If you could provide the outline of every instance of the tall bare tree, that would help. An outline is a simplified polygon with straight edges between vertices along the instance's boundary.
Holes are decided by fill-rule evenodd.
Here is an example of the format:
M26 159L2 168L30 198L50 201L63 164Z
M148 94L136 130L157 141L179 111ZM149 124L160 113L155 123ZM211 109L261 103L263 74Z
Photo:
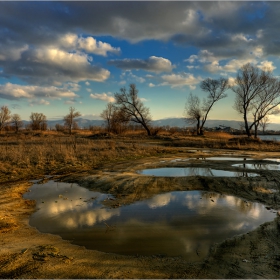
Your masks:
M129 122L130 124L130 116L124 111L119 108L116 108L116 110L114 110L111 121L111 128L114 133L119 134L123 133L128 127Z
M280 105L280 81L274 77L270 71L261 70L249 63L242 66L238 71L235 81L235 85L230 88L236 93L234 108L237 112L243 115L244 125L247 136L250 137L252 128L254 128L255 133L254 134L256 138L257 134L257 130L260 122L265 116L278 113L279 111L278 105Z
M271 73L267 74L271 75L268 80L267 86L258 94L252 103L251 110L251 112L253 116L253 123L249 126L250 130L253 126L254 128L254 136L257 137L257 134L258 128L262 120L270 115L275 114L279 114L280 110L278 106L280 105L280 80L277 79L273 77Z
M103 111L100 115L104 120L106 124L106 127L108 132L112 132L118 134L122 133L127 128L128 124L130 121L130 116L123 110L112 103L108 103Z
M191 93L190 94L187 98L187 100L185 106L185 110L184 114L186 118L186 122L192 124L196 124L196 132L198 136L200 133L200 125L202 114L203 116L202 110L200 105L200 101L199 97L195 96Z
M46 130L47 128L47 120L46 116L42 113L34 113L32 112L30 116L30 121L31 119L30 126L32 130Z
M81 115L81 113L77 111L76 112L74 107L70 107L69 110L69 114L64 117L64 122L65 126L69 131L70 136L72 133L72 129L75 129L73 128L77 127L77 121L76 123L75 118L80 117Z
M119 108L124 112L126 116L129 116L130 120L130 121L141 124L144 128L149 136L151 135L150 128L151 116L149 110L149 108L145 107L143 103L138 96L138 91L135 84L130 84L129 91L130 92L127 92L125 87L124 87L120 89L120 93L115 93L116 104L120 106Z
M109 102L106 106L106 107L102 112L100 115L100 116L106 123L107 131L110 132L111 132L112 124L113 115L116 109L116 108L113 103Z
M13 114L11 117L11 122L16 132L16 134L23 125L23 123L19 114Z
M223 78L217 80L208 78L201 82L200 87L203 91L208 93L207 97L203 99L202 106L199 97L190 94L185 105L185 113L186 121L190 123L196 123L196 129L198 135L202 135L204 126L208 117L208 115L212 108L215 103L220 100L227 96L225 92L228 88L228 80Z
M266 116L262 119L261 119L259 124L262 129L262 133L265 134L265 130L266 130L270 123L269 117L267 116Z
M0 109L0 132L7 126L11 118L11 113L7 106L2 106Z

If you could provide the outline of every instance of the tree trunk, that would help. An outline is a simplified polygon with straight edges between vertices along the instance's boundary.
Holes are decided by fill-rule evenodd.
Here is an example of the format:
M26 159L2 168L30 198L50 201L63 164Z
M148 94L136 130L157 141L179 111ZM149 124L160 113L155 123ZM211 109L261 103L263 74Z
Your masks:
M197 129L197 135L200 135L200 119L197 119L197 126L196 131Z
M244 113L244 118L245 130L248 137L251 137L251 132L248 124L247 117L246 113Z
M145 129L147 132L148 136L151 136L151 133L149 128L145 125L143 125Z
M258 129L259 123L255 123L254 128L254 138L257 138L258 133Z

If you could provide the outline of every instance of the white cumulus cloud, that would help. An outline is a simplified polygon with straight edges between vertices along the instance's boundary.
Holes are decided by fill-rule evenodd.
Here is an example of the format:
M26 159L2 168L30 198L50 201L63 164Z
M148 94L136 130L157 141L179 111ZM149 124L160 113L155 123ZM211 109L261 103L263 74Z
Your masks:
M276 69L276 67L274 66L272 61L266 61L268 60L260 62L260 65L256 66L262 70L267 71L272 71Z
M139 70L145 70L151 72L170 72L176 66L172 65L171 61L165 58L161 57L152 56L147 59L143 60L144 59L124 59L110 60L108 63L124 70L134 70L132 69Z
M41 100L32 100L29 104L31 107L35 105L49 105L50 103L50 102L44 99L39 99Z
M65 88L60 88L52 86L46 87L39 86L23 85L8 83L7 84L1 85L0 86L0 97L6 99L14 100L15 99L25 98L29 99L36 98L49 98L53 99L68 98L73 98L78 96L74 93L75 92L68 90L63 89Z
M61 46L72 50L81 50L86 52L104 56L107 56L108 51L109 52L117 54L121 53L120 52L120 47L116 48L105 42L99 41L90 36L88 37L78 37L78 35L71 33L67 33L69 34L66 34L60 38L59 42Z
M96 99L101 100L108 102L114 102L115 100L115 99L112 95L111 97L111 93L100 93L102 94L97 93L94 93L90 94L90 96L92 99Z
M188 86L192 88L193 89L195 85L199 83L202 79L199 77L197 78L193 76L195 75L188 73L180 73L182 74L177 74L165 75L161 76L164 82L160 84L163 85L168 85L172 87L179 87Z

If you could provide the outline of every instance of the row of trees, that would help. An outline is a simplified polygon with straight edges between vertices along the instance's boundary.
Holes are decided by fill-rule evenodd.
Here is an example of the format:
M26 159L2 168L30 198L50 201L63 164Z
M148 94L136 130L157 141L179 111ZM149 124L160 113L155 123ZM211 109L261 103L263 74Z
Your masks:
M222 99L227 97L226 91L230 89L235 93L235 100L233 107L237 112L243 116L243 126L248 137L250 137L253 129L256 138L259 126L265 127L269 120L269 116L280 112L279 106L280 102L280 80L273 76L272 72L260 69L249 63L239 69L233 85L229 85L228 79L223 78L215 79L207 78L200 83L200 89L208 95L202 99L197 96L190 93L187 98L185 106L184 117L187 123L195 125L197 134L201 136L209 114L215 103ZM125 87L120 89L120 93L115 93L115 103L108 103L105 110L101 113L101 117L105 120L108 131L119 133L131 122L138 123L146 130L148 135L151 135L151 129L150 125L151 119L149 108L145 107L138 95L138 91L135 85L131 83L128 92Z
M0 109L0 132L10 126L18 133L19 129L23 127L23 122L18 114L13 114L12 116L11 112L7 106L2 106ZM34 131L38 130L42 130L41 131L47 130L47 120L46 116L42 113L34 113L32 112L30 116L30 123L26 127ZM69 110L69 114L67 114L64 118L64 126L62 126L63 129L67 129L69 132L69 134L72 134L72 130L76 128L77 128L77 123L74 119L80 116L81 116L80 112L76 111L74 107L70 107Z
M185 110L184 114L187 122L192 123L196 123L197 134L203 134L203 128L209 113L215 103L223 98L227 97L226 90L231 89L235 94L235 102L232 107L243 116L243 126L248 137L252 135L252 129L254 132L254 136L257 137L257 132L260 126L265 127L269 120L269 116L280 113L279 104L280 106L280 82L279 78L274 77L271 71L262 70L248 63L249 64L244 65L238 70L237 75L232 86L229 85L228 80L221 78L218 80L207 79L200 83L200 87L204 92L208 92L208 96L204 98L202 104L200 98L191 94L188 97L185 106Z
M6 106L2 106L0 109L0 132L3 130L11 123L14 129L17 131L23 126L23 123L19 115L18 114L14 114L12 115L8 107Z
M199 97L190 93L187 98L185 106L184 117L187 123L196 125L196 134L201 135L209 114L215 103L222 99L227 97L226 91L230 89L235 93L235 101L233 107L237 112L243 116L244 126L247 135L250 137L253 129L256 138L259 126L264 127L271 115L280 113L280 80L273 76L272 72L268 71L262 70L250 64L246 64L239 69L233 85L229 85L228 80L224 78L214 79L207 78L200 83L200 87L203 92L207 93L207 96L201 100ZM115 93L115 103L108 103L100 116L105 120L107 130L110 132L120 133L124 131L129 124L134 123L142 126L146 131L148 135L151 135L151 117L149 109L143 103L138 95L138 91L135 84L130 84L128 92L124 86L119 92ZM0 107L0 132L11 122L17 132L23 124L18 114L11 115L11 113L7 106ZM60 126L56 129L66 128L71 135L73 130L78 126L74 119L82 115L71 106L68 113L64 118L64 126ZM30 117L30 123L29 125L32 130L45 130L47 126L46 116L41 113L32 113Z

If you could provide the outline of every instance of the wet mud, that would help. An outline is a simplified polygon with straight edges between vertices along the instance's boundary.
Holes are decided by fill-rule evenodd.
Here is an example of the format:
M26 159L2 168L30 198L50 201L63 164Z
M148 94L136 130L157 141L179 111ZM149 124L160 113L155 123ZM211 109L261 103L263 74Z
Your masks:
M89 250L72 244L55 235L41 233L37 230L29 226L29 217L37 209L34 201L23 199L22 195L27 191L31 183L1 186L0 203L0 231L1 237L0 244L1 248L0 259L0 278L205 278L255 278L280 278L280 170L252 170L260 176L250 177L215 177L201 176L179 177L158 177L141 175L136 171L148 168L171 167L182 167L222 169L242 174L244 170L233 165L239 163L235 160L204 160L205 155L186 153L170 157L142 159L111 164L109 163L100 170L96 169L82 174L75 173L55 177L55 180L77 183L82 186L92 190L113 195L114 199L105 201L104 206L112 208L116 208L150 198L155 195L172 191L203 190L223 194L233 195L241 198L245 201L261 202L269 209L277 213L277 217L271 222L266 223L251 232L228 239L211 247L207 256L204 260L197 262L191 262L180 257L150 256L126 256ZM264 157L278 158L280 153L263 154L255 152L245 153L240 152L233 154L241 159L251 157L250 163L260 163ZM209 156L219 156L218 152L209 152Z

